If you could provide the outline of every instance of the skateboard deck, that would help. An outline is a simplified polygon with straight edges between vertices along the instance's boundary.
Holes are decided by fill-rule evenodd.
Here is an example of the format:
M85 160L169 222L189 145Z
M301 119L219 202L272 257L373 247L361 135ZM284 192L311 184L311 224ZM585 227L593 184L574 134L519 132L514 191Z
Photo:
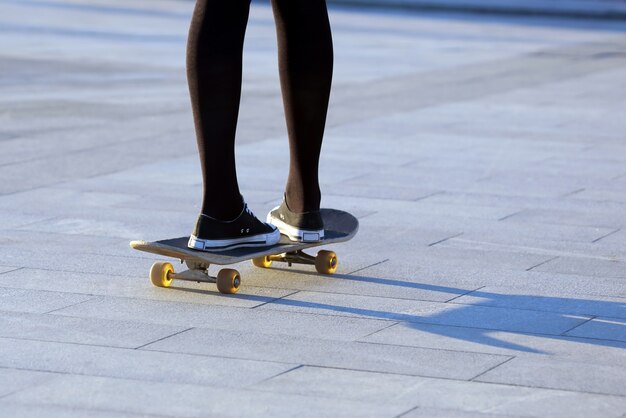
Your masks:
M181 280L216 283L220 293L236 293L240 287L241 279L240 273L233 269L221 269L216 277L209 275L208 269L211 264L220 265L227 265L249 260L257 267L269 268L273 262L285 262L290 266L294 264L313 264L318 272L324 274L333 274L339 265L337 255L331 251L321 250L314 256L304 253L305 249L347 241L356 235L359 224L357 219L347 212L331 209L320 209L324 224L324 240L317 242L294 242L282 235L280 240L276 245L261 247L244 247L219 251L201 251L187 248L189 236L149 242L139 240L129 242L133 249L182 260L189 269L180 273L175 272L170 262L155 262L150 271L150 279L156 287L169 287L173 280Z

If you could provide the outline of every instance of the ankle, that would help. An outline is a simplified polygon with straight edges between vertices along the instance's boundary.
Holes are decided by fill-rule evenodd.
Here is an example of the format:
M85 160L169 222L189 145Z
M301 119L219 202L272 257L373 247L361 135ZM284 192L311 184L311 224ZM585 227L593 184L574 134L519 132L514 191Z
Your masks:
M245 204L242 198L240 200L230 201L221 200L218 202L214 201L204 202L202 207L201 214L205 215L215 220L226 222L235 220L240 216L244 208Z

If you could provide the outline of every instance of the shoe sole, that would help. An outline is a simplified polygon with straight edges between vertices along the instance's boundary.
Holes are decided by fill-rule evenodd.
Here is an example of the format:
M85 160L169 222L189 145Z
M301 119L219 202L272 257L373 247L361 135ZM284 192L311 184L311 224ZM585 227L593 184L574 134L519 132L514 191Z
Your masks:
M277 227L281 234L286 235L291 241L300 242L318 242L324 240L324 230L303 230L288 224L277 218L273 217L270 212L267 217L267 223L268 223Z
M260 247L273 245L279 242L280 238L280 232L278 229L270 233L251 236L241 238L217 240L201 239L191 234L188 244L188 248L203 251L222 251L245 247Z

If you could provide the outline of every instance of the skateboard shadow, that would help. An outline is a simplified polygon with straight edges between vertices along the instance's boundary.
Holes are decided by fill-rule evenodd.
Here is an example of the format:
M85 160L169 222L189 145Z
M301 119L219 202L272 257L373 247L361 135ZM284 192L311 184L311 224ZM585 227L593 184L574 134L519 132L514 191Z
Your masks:
M234 297L261 302L265 308L310 313L379 319L396 322L396 326L402 326L419 331L482 345L529 353L550 354L545 351L531 346L498 338L495 334L506 333L508 337L529 337L621 348L626 349L626 302L605 301L574 298L496 293L485 291L481 288L469 289L347 274L336 274L324 280L349 281L447 294L450 298L429 298L427 294L423 299L409 295L398 297L397 292L389 297L389 304L378 299L375 304L389 306L394 299L401 305L396 309L373 309L355 305L365 303L348 299L345 305L315 302L295 299L298 290L283 298L271 298L262 296L241 294ZM471 296L471 300L465 303L455 300L462 296ZM412 301L422 313L410 313ZM299 274L319 276L315 273L298 271ZM333 299L337 299L342 294L334 292ZM374 296L370 290L363 298ZM390 294L381 288L380 295ZM587 326L586 330L576 330L583 325ZM276 267L277 270L294 271ZM350 299L354 294L345 294Z

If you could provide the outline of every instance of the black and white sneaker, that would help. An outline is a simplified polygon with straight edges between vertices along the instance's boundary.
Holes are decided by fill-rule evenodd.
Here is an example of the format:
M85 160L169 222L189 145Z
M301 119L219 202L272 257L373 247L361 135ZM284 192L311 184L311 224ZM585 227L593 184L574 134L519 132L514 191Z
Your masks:
M267 223L271 224L277 227L281 234L287 235L291 241L306 242L316 242L324 239L324 227L322 218L319 211L300 213L294 213L288 207L284 199L282 204L271 210L267 216Z
M235 219L231 221L220 221L203 214L199 216L196 225L188 243L188 247L197 250L214 251L227 250L242 247L247 247L268 246L276 244L280 239L280 232L274 226L261 222L250 210L244 202L244 207L240 215Z

